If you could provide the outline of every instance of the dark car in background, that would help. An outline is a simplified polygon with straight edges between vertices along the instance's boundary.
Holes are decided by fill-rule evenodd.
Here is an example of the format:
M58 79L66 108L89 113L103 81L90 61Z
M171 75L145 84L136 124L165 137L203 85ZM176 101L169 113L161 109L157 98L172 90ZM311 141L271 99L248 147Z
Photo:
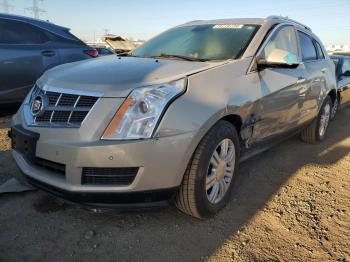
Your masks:
M336 66L336 77L337 81L338 99L336 103L335 102L333 108L332 113L332 119L334 118L339 108L339 105L343 105L349 103L350 101L350 56L340 55L331 55L330 58L332 59Z
M46 70L58 65L96 57L99 55L96 50L88 46L78 38L69 32L68 28L62 27L49 22L25 17L5 14L0 14L0 104L10 104L22 101L35 82Z

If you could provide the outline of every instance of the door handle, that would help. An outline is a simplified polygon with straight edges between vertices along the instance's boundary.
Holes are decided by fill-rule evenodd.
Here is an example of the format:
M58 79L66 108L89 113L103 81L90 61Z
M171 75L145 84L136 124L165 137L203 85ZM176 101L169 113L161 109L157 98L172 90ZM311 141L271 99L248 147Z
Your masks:
M54 51L50 50L45 50L44 52L43 50L41 54L44 56L51 57L56 55L56 53Z
M299 77L296 83L297 84L301 84L305 82L307 80L305 78L301 77Z
M325 68L321 69L322 74L323 73L326 73L327 72L327 68Z

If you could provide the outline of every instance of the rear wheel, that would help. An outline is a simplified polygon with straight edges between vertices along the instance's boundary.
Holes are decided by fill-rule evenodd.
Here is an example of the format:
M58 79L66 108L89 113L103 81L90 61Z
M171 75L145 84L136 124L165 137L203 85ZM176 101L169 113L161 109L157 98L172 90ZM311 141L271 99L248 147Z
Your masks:
M226 205L232 192L233 184L238 165L239 153L239 143L237 131L228 121L219 121L206 135L199 144L190 162L184 175L183 181L177 194L176 199L176 205L182 212L198 218L206 218L214 215Z
M325 138L331 117L332 111L332 102L331 97L327 96L316 119L305 129L302 131L301 135L301 139L306 142L308 143L312 143L313 144L319 141L321 141Z

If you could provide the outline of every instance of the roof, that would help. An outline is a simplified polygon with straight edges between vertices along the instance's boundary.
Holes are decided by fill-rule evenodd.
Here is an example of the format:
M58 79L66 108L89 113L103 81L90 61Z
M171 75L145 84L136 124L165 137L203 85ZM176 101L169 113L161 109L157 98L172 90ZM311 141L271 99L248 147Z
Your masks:
M191 21L180 26L204 25L207 24L251 24L262 25L268 22L273 23L287 22L298 26L308 30L311 31L311 29L307 26L297 21L291 19L287 17L277 16L269 16L265 18L231 18L227 19L207 20L199 20Z
M79 39L70 34L69 31L70 29L65 27L54 24L48 21L41 20L23 16L13 15L0 13L0 19L6 19L11 20L18 21L30 24L38 27L65 38L71 40L75 41L79 41Z
M265 23L266 21L266 19L260 18L228 18L230 19L226 19L206 20L199 20L191 21L182 25L181 26L187 25L186 26L196 25L215 24L256 24L260 25Z

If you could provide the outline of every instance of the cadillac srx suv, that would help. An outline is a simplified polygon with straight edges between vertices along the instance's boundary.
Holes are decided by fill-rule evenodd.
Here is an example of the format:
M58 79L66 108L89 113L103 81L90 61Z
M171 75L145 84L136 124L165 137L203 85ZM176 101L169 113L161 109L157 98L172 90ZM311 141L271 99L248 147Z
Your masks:
M38 80L13 119L11 133L14 159L29 182L38 187L70 201L90 206L133 206L156 205L172 199L181 211L199 218L209 217L223 208L229 199L240 161L269 146L272 142L300 132L303 140L309 143L315 143L325 138L333 104L336 98L335 66L328 56L319 38L306 26L292 20L280 17L269 17L265 19L234 19L190 22L171 29L155 37L133 51L119 57L111 56L63 65L48 71Z

